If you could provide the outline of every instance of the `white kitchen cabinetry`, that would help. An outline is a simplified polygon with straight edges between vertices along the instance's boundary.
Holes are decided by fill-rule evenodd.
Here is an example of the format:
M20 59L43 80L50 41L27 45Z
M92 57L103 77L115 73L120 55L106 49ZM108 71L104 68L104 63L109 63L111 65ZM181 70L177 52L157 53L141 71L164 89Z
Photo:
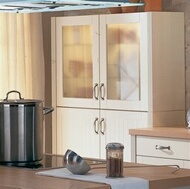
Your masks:
M106 158L105 148L106 144L110 142L116 141L125 144L125 148L124 159L129 160L131 156L131 147L130 142L131 140L128 134L128 128L131 128L132 126L139 127L143 124L147 125L147 113L143 112L139 112L115 111L108 110L102 111L91 109L67 108L57 107L57 131L56 135L57 139L57 154L64 154L67 149L71 149L86 157L102 158Z
M160 165L167 164L171 165L172 164L176 164L180 166L182 168L190 168L190 144L189 140L185 139L168 138L158 137L137 136L136 137L136 162L140 163L151 164L155 164Z
M71 149L87 157L94 157L98 158L99 156L99 135L95 133L96 129L94 124L95 120L95 119L99 117L99 111L97 110L91 110L72 108L57 108L57 136L56 134L57 142L57 153L59 154L63 154L65 153L67 149Z
M185 114L184 49L184 17L183 13L158 12L144 12L142 13L77 16L52 18L52 103L55 108L53 116L53 152L58 153L64 153L67 148L71 148L84 156L95 157L105 157L105 145L109 142L120 142L124 144L126 151L126 155L125 160L130 160L130 137L128 134L128 128L136 128L180 124L184 123Z

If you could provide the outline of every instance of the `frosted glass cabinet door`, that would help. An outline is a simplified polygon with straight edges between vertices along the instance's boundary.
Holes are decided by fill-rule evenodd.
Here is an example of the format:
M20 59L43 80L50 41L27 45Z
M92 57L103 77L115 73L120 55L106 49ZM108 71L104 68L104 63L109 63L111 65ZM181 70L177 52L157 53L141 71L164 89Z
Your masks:
M112 108L132 110L146 110L146 98L147 98L145 94L147 90L146 85L147 87L146 80L147 76L145 75L147 66L142 58L146 52L147 44L145 40L147 38L145 30L146 30L147 26L146 22L140 19L140 15L113 15L105 15L100 17L100 34L101 32L100 39L101 43L100 58L101 72L100 76L101 86L101 98L102 96L101 107L104 108Z
M57 62L57 69L58 77L57 75L58 84L57 89L58 105L66 106L83 107L91 107L98 103L96 97L98 92L97 88L98 80L98 74L97 70L99 65L94 63L97 61L98 52L98 44L97 46L99 40L98 35L98 18L99 17L95 16L87 17L80 17L80 19L66 18L56 18L56 42L57 52L56 56Z

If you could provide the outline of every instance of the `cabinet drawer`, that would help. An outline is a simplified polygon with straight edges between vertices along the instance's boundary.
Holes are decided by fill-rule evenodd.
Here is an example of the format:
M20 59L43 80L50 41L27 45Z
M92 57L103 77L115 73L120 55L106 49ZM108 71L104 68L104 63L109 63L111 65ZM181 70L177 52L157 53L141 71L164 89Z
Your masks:
M149 164L156 165L179 165L181 169L182 168L186 168L184 164L184 161L183 160L171 159L165 158L149 157L141 156L137 156L137 163Z
M137 155L144 156L157 157L166 158L181 159L190 160L190 144L189 140L179 139L165 138L138 136L137 139ZM167 149L162 149L162 148L166 148Z

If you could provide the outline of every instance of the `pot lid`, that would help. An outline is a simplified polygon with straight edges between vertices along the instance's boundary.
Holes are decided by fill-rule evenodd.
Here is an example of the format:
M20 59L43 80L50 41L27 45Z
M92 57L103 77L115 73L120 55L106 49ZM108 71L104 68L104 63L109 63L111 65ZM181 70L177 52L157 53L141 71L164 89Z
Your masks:
M25 99L21 97L21 93L19 91L13 90L11 91L10 91L6 94L6 98L2 100L0 100L0 104L15 104L13 105L20 104L33 104L42 102L42 100L30 99ZM18 93L19 95L19 99L9 99L9 94L11 93Z

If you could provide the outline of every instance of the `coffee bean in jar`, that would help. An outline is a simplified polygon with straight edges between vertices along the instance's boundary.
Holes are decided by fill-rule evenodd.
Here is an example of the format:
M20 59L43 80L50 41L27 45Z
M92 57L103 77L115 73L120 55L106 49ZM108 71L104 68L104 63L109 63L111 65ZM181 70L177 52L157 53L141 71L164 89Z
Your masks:
M115 178L118 177L123 177L123 152L124 146L120 143L110 143L106 145L106 167L107 177Z

